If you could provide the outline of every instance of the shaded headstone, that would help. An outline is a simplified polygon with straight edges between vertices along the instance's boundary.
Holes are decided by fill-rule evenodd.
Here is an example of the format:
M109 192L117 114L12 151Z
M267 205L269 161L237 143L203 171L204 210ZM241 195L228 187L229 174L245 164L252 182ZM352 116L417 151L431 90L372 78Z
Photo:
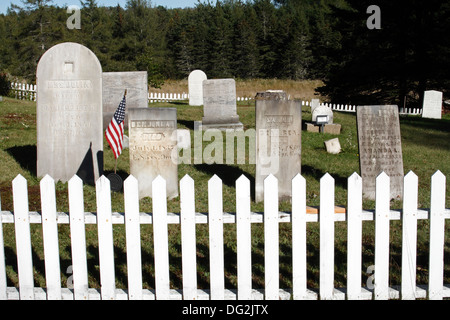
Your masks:
M124 94L124 90L127 90L127 103L126 114L124 124L126 129L128 126L128 109L133 108L148 108L148 75L146 71L138 71L136 72L103 72L103 129L106 130Z
M401 199L403 195L403 179L404 173L403 166L401 140L398 107L394 105L382 105L378 106L357 106L357 123L360 164L360 170L363 183L363 193L365 198L371 199L375 199L375 181L377 176L384 171L390 178L390 197L396 199Z
M130 163L130 173L139 181L139 198L152 197L152 181L159 175L166 180L167 192L167 197L170 199L178 196L178 161L177 138L177 112L176 108L135 108L129 110L129 141Z
M51 48L41 57L37 69L37 176L41 177L48 174L56 180L67 181L76 173L85 183L93 184L103 173L103 140L102 117L102 69L99 61L93 52L87 48L77 43L62 43Z
M442 107L443 93L439 91L431 90L429 91L425 91L424 96L423 108L422 113L422 117L424 118L441 119L442 117Z
M291 181L294 176L301 172L301 134L302 128L301 105L299 101L285 100L256 100L256 164L255 187L255 200L258 202L264 200L264 180L269 174L273 174L278 180L279 186L279 200L291 200Z
M189 105L192 106L199 106L203 105L203 81L207 79L207 75L201 70L193 70L189 75L188 79L189 99Z
M234 79L216 79L212 80L207 80L203 81L203 94L204 116L202 119L202 129L206 130L210 128L224 130L230 129L237 130L243 130L243 125L239 120L239 116L237 115L236 94L236 87Z

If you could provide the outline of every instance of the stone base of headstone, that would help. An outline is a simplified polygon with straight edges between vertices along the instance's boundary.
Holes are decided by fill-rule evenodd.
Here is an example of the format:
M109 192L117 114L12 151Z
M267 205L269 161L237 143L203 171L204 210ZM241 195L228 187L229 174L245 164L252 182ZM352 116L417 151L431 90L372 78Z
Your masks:
M335 135L339 135L341 132L341 124L328 124L324 125L324 133L334 134ZM321 126L313 123L306 123L306 131L311 132L319 133L320 131Z

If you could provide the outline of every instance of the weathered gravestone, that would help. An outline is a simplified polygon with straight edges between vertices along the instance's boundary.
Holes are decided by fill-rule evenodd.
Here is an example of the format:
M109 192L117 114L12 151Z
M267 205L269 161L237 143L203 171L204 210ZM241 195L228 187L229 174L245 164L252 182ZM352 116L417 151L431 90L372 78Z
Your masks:
M301 173L301 133L302 129L301 108L300 102L289 100L256 100L256 165L255 188L255 200L258 202L264 200L264 180L269 174L273 174L278 180L279 196L279 200L291 200L291 180L299 173Z
M341 152L341 148L340 143L338 138L333 138L335 139L331 139L324 142L327 152L331 154L337 154Z
M422 117L424 118L441 119L442 117L442 107L443 93L439 91L429 90L431 91L425 91L424 95L424 99L422 113Z
M357 123L360 164L360 170L363 183L363 191L364 197L371 199L375 199L375 181L377 176L384 171L390 178L390 197L396 199L401 199L403 195L403 179L404 173L403 166L401 140L398 107L394 105L382 105L378 106L357 106Z
M239 116L237 115L236 94L236 87L234 79L216 79L212 80L207 80L203 81L203 94L204 116L201 125L203 130L211 129L216 129L225 130L229 129L236 130L243 130L243 125L239 120Z
M190 73L190 74L188 78L189 100L189 105L192 106L199 106L203 105L203 81L207 79L207 75L201 70L195 70Z
M50 48L40 59L37 69L37 175L41 177L48 174L56 180L67 181L76 173L85 183L93 184L103 173L102 87L102 69L99 61L93 52L87 48L77 43L63 43Z
M130 161L130 173L138 180L139 186L139 197L152 197L152 181L159 175L166 180L167 196L170 199L178 196L178 161L177 138L177 112L176 108L135 108L129 110L129 139Z
M124 124L126 128L128 125L128 109L133 108L148 108L148 75L146 71L139 71L137 72L103 72L103 129L106 130L119 104L123 97L124 90L127 90L127 106Z

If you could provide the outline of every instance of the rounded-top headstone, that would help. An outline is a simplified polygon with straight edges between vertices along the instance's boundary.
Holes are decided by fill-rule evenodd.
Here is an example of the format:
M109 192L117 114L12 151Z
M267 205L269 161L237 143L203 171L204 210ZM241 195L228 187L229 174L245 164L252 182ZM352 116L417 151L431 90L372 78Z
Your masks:
M323 104L317 107L316 107L312 113L312 121L315 122L316 122L317 116L320 115L327 115L328 117L328 124L333 124L333 113L331 109L327 106Z
M86 183L93 184L103 174L103 140L102 117L102 66L94 53L83 45L68 42L56 45L48 50L40 59L37 69L37 176L43 176L48 174L56 180L69 181L75 173Z
M192 106L199 106L203 105L203 81L207 79L207 75L201 70L195 70L190 73L190 74L188 78L189 96L189 105Z

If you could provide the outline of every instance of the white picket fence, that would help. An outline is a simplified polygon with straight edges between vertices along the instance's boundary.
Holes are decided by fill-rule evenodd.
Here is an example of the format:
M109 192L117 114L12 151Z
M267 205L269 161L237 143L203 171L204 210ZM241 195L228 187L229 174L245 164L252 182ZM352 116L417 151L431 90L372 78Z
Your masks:
M323 103L320 105L324 105L330 108L334 111L347 112L356 112L357 105L351 105L337 104L327 103ZM400 107L399 110L399 114L410 115L421 115L422 113L422 109L416 108L410 108Z
M30 84L19 83L11 82L10 85L13 92L15 98L21 100L25 100L36 101L36 94L37 90L36 89L36 85Z
M11 89L16 99L23 100L27 100L36 101L36 85L19 83L11 83ZM159 93L149 92L148 95L148 102L151 103L163 102L178 101L184 101L189 99L189 94L184 92L182 93ZM356 112L357 105L349 105L329 103L323 103L320 105L324 105L331 108L333 111L348 112ZM405 115L422 115L422 109L416 108L408 108L402 107L399 109L399 113ZM244 101L250 101L254 100L254 97L236 97L237 102ZM302 106L310 106L310 101L301 101Z
M401 211L390 210L389 178L384 172L376 179L376 206L374 211L362 210L362 179L356 172L348 178L348 205L344 214L334 206L335 180L327 173L320 179L320 207L312 215L306 203L306 180L299 174L292 181L292 212L279 212L277 179L271 175L264 181L264 214L250 212L250 181L243 175L236 182L236 213L223 213L222 181L215 174L208 182L208 214L196 212L194 180L186 175L180 182L180 214L167 212L166 183L160 176L153 181L153 213L144 213L139 211L138 181L131 175L124 182L124 213L114 212L111 207L110 181L103 176L96 183L97 213L84 212L82 181L75 175L69 182L69 213L57 212L54 180L47 175L40 182L42 213L28 211L27 180L19 174L13 181L13 212L1 211L0 228L0 299L187 299L210 300L245 299L416 299L420 298L441 299L450 297L450 285L444 283L445 220L450 218L450 210L445 208L446 189L446 177L439 171L433 175L431 182L431 206L429 210L418 209L418 178L412 171L405 176L403 207ZM362 285L362 221L375 220L375 274L373 291ZM279 223L292 223L292 289L287 290L279 287ZM335 221L347 221L347 288L334 288L334 258ZM320 223L320 281L318 290L307 287L307 223ZM196 224L205 224L209 227L210 290L197 289ZM237 245L237 290L226 289L224 278L224 223L236 223ZM401 287L389 287L389 236L390 220L402 220L402 242ZM168 224L181 224L182 264L182 290L170 288L168 239ZM155 290L143 289L140 224L153 224L155 283ZM416 285L417 223L418 219L428 219L430 224L428 284ZM264 288L252 288L251 223L264 223ZM115 283L113 224L125 224L128 283L127 290L117 289ZM85 224L96 224L98 229L99 264L101 289L88 288ZM15 227L19 288L7 287L2 224L13 223ZM35 288L34 283L30 223L42 224L45 259L46 288ZM73 276L73 289L62 287L58 240L58 224L70 224Z

